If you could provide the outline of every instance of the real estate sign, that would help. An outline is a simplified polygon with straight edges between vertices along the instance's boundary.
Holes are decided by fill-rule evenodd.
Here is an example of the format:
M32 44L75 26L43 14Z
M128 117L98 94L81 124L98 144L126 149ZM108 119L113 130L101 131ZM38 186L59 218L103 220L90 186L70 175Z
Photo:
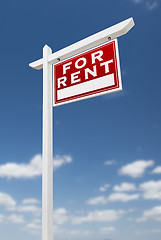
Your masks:
M122 90L120 67L118 47L117 39L92 49L70 58L57 64L53 65L53 87L54 91L53 96L53 105L59 105L88 98L97 96L108 93L117 91Z

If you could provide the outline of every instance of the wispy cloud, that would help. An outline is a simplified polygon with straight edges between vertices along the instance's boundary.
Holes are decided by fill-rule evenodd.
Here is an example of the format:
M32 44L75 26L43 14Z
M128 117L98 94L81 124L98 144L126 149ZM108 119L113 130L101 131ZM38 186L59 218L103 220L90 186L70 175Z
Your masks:
M98 210L94 210L96 211L89 212L87 215L83 216L75 217L72 219L72 223L75 224L80 224L86 222L112 222L116 221L122 217L126 212L127 211L121 210L117 210L119 211L113 210L104 210L100 211Z
M8 163L1 165L0 166L0 177L12 178L33 178L41 175L42 173L42 158L40 154L37 154L31 159L29 163L26 164L22 163ZM69 155L64 155L62 156L58 155L54 158L53 162L54 170L55 170L66 164L68 164L72 162L72 157Z
M132 0L133 2L139 5L140 4L141 4L149 10L153 10L154 9L158 6L158 2L160 1L156 0Z
M24 199L22 202L22 204L36 204L40 203L40 201L36 199L32 198L28 198L30 199Z
M136 188L135 184L131 183L124 182L119 185L115 185L113 189L115 191L120 192L135 191L136 189Z
M99 188L99 191L104 192L108 191L107 190L110 186L110 184L105 184Z
M92 232L87 230L85 231L81 231L77 229L78 230L69 230L71 231L66 230L65 232L67 235L80 236L78 235L83 236L81 235L86 236L91 235Z
M5 219L4 215L0 214L0 223L4 222L4 217Z
M60 226L58 226L54 225L54 232L57 237L57 235L60 236L60 234L63 239L70 235L71 238L73 236L74 238L79 236L80 238L80 235L82 239L82 236L88 236L92 234L93 232L89 230L85 230L73 229L71 230L70 228L70 230L66 228L60 228Z
M105 161L104 164L105 165L109 166L114 165L116 165L118 163L114 160L107 160L109 161Z
M118 193L112 193L108 198L109 201L114 202L116 201L127 202L139 199L139 194L132 194Z
M112 222L116 221L126 214L129 211L121 210L106 210L96 210L88 212L83 214L75 215L69 214L67 210L64 208L59 208L54 211L54 226L59 226L64 224L68 222L75 225L76 224L80 224L88 222Z
M42 227L42 223L41 219L37 218L36 219L32 219L29 223L26 223L25 227L22 229L28 232L33 235L39 235L41 232Z
M133 2L138 3L136 4L143 2L143 0L133 0Z
M64 208L59 208L58 210L57 208L54 212L54 223L59 224L57 225L61 225L65 223L71 219L71 215L70 217L67 213L67 210Z
M150 230L136 231L135 234L138 235L143 235L156 234L161 232L161 229L150 229Z
M146 1L146 6L148 10L152 10L156 8L157 8L158 5L158 1Z
M94 198L89 199L86 203L90 205L95 205L106 204L108 202L108 198L107 198L103 196L99 196Z
M33 213L35 215L40 215L41 213L41 208L38 207L34 205L24 205L26 206L21 205L23 206L19 206L16 208L12 210L15 211L27 213Z
M109 202L127 202L139 199L140 194L135 194L119 193L113 193L111 194L107 197L103 196L99 196L94 198L89 199L86 203L90 205L100 205L107 204Z
M19 205L18 204L14 206L9 206L7 207L7 211L14 212L19 212L27 214L31 214L35 216L40 216L41 214L41 207L36 206L31 204Z
M9 222L17 224L21 224L25 222L24 217L23 215L19 215L13 214L9 216L1 215L0 216L0 223L11 223Z
M107 234L115 231L115 227L111 226L107 227L103 227L100 229L100 233L103 234Z
M33 222L26 224L25 229L28 230L41 230L41 224L38 224L34 222Z
M61 167L66 164L68 164L72 162L72 157L69 155L64 155L62 156L58 155L54 158L53 163L54 170L55 170Z
M13 223L24 223L25 222L24 219L23 215L18 215L12 214L14 215L9 216L8 219L10 221Z
M133 178L137 178L142 177L148 167L150 167L154 165L154 161L152 160L147 161L143 160L138 160L136 161L131 163L124 166L118 171L119 175L125 175L129 176Z

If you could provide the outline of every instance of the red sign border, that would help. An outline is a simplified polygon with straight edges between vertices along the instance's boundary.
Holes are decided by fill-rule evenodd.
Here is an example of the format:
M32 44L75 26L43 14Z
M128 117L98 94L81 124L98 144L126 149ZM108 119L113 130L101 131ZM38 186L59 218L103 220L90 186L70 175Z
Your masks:
M98 96L122 90L121 74L120 67L119 55L118 46L118 41L119 40L115 39L111 41L88 50L69 58L62 61L53 65L53 106L56 106L65 104L77 101L84 100L89 98ZM66 62L66 61L70 61L68 60L76 58L79 56L81 57L83 54L89 52L94 49L99 50L102 46L109 45L109 44L113 44L114 54L115 61L116 75L116 84L112 86L107 87L102 89L95 90L85 93L80 94L56 101L57 92L56 91L56 80L54 68L55 66Z

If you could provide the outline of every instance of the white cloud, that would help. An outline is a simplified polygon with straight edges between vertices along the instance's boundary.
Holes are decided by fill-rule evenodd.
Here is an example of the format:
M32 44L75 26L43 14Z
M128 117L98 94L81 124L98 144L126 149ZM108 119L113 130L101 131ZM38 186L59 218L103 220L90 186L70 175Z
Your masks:
M135 184L125 182L121 183L120 187L119 185L114 186L113 190L118 192L131 191L135 191L136 189L136 188Z
M103 163L108 166L112 165L116 165L118 163L114 160L110 160Z
M121 210L115 211L117 210L106 210L98 211L100 210L96 210L92 212L90 212L85 216L74 217L72 220L72 223L75 224L80 224L86 222L111 222L116 221L122 217L126 212L126 211Z
M156 199L161 200L161 181L147 181L149 182L145 182L141 184L140 184L139 188L142 192L143 190L143 198L146 199Z
M8 220L11 221L13 223L24 223L24 217L21 215L16 215L14 214L10 216L9 215Z
M25 204L23 205L28 204L35 204L40 203L40 201L36 199L32 198L28 198L30 199L24 199L22 202L22 204Z
M99 197L89 199L86 203L90 205L106 204L108 200L108 199L103 196L97 196Z
M100 230L101 234L108 234L115 231L115 228L112 226L108 227L102 227Z
M61 233L60 232L60 231L63 232L63 233L68 231L69 234L73 235L77 235L80 233L76 231L78 230L71 230L71 232L69 232L69 230L62 229L61 230L59 226L67 223L68 222L69 222L75 225L75 224L79 224L87 222L112 222L116 221L126 214L127 212L128 211L121 210L115 211L117 210L105 210L99 211L97 210L86 213L88 214L74 215L69 215L68 211L64 208L59 208L54 211L54 231ZM83 230L85 231L81 231L83 236L92 234L93 233L87 230ZM33 221L33 223L37 223L35 222Z
M70 235L75 235L73 236L77 235L75 236L80 235L81 235L81 231L79 230L72 230L68 232Z
M161 221L161 206L155 206L155 207L149 210L145 210L143 213L143 216L141 218L137 219L137 222L147 221L148 220Z
M12 206L7 208L8 211L17 212L19 212L28 213L26 214L30 213L36 216L40 216L41 214L41 208L38 207L34 205L21 205L19 206Z
M83 236L88 236L92 234L92 232L87 230L83 231L77 230L69 230L71 231L66 230L65 232L67 235L80 236L78 235Z
M133 178L137 178L142 177L148 167L150 167L154 165L154 161L152 160L147 161L143 160L139 160L137 161L136 161L132 163L128 164L124 166L120 169L119 170L119 174L121 175L125 175L129 176Z
M9 195L5 193L0 192L0 206L4 206L8 208L11 207L15 207L16 205L16 201Z
M113 202L117 201L126 202L139 199L139 194L132 194L118 193L112 193L108 198L109 201Z
M5 206L7 211L14 212L18 212L31 213L35 215L40 215L41 213L41 208L36 206L32 204L27 204L28 203L32 201L31 200L31 199L28 199L21 201L26 204L24 204L20 205L17 205L16 201L9 195L5 193L1 193L0 191L0 206ZM9 219L11 221L15 219L15 223L17 221L23 221L22 219L22 215L11 215ZM35 200L31 202L35 202L36 203L39 201L35 199L32 199L33 200Z
M98 189L102 192L106 192L106 191L110 186L110 184L103 184L105 185L101 187Z
M131 194L123 193L119 193L115 192L117 193L113 193L108 196L109 197L99 196L94 198L88 199L86 203L90 205L103 205L108 203L109 202L114 202L118 201L123 202L127 202L139 199L140 194Z
M23 229L24 230L33 235L39 235L41 232L42 225L40 224L42 223L41 219L36 219L38 218L34 219L28 223L27 223Z
M31 178L39 176L42 174L42 159L40 154L38 154L34 156L28 164L20 163L21 164L15 163L8 163L1 165L0 166L0 177L13 178ZM61 156L57 155L54 159L53 162L54 170L58 169L59 168L65 164L71 163L72 161L72 157L68 155Z
M161 166L157 166L157 167L153 169L152 174L161 174Z
M54 223L55 223L59 225L66 223L70 218L71 217L67 215L67 210L64 208L60 208L54 211Z
M11 163L7 163L3 165L0 165L0 177L15 178L30 178L41 175L41 155L35 155L31 160L29 164L23 164Z
M55 235L61 236L63 239L70 235L75 237L78 236L82 236L80 237L84 236L88 236L92 234L92 232L88 230L80 230L76 229L72 230L61 228L58 226L54 225L54 231Z
M68 164L72 162L72 157L68 155L62 155L64 156L57 155L54 159L53 163L54 169L55 170L66 164Z
M33 222L26 224L25 229L26 229L29 230L27 229L32 230L41 230L41 225Z
M0 214L0 223L4 222L7 223L11 222L14 223L24 223L25 221L24 222L24 217L22 215L18 215L14 214L9 216L5 216Z
M34 205L21 205L23 206L19 206L16 208L14 209L18 211L18 212L31 213L38 215L41 213L41 208L38 207Z

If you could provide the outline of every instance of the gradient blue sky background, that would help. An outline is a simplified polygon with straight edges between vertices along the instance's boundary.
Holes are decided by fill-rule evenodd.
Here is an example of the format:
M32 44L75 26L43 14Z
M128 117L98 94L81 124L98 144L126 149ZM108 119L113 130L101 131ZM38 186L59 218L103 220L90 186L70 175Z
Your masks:
M136 26L126 35L119 38L119 47L123 86L123 91L58 107L54 111L54 163L55 167L54 188L55 240L74 239L97 240L136 240L159 240L161 236L161 158L161 112L160 108L161 96L160 92L161 86L160 76L161 66L160 60L161 48L160 42L161 36L160 24L161 20L161 0L100 0L36 1L19 1L1 0L0 7L0 27L1 31L0 44L0 239L7 240L36 240L41 239L41 146L42 124L42 72L31 69L27 64L42 57L42 47L47 44L56 51L132 16L135 20Z

